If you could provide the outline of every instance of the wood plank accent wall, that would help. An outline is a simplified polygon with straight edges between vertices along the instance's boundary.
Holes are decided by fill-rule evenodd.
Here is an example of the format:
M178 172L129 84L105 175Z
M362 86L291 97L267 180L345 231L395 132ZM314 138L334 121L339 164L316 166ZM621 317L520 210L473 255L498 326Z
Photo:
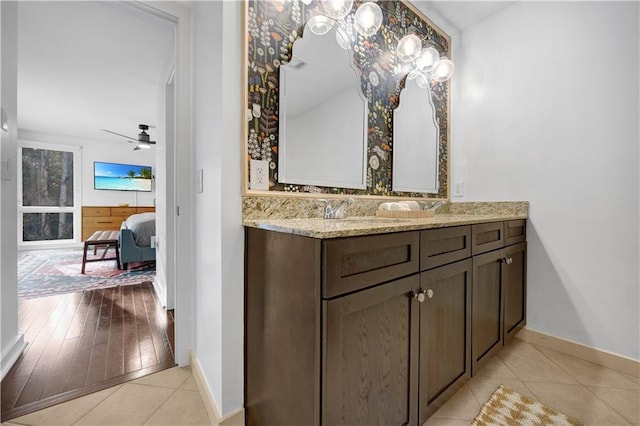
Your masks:
M101 230L119 230L122 222L132 214L147 212L155 212L155 207L151 206L131 207L109 206L82 206L82 242L96 231Z

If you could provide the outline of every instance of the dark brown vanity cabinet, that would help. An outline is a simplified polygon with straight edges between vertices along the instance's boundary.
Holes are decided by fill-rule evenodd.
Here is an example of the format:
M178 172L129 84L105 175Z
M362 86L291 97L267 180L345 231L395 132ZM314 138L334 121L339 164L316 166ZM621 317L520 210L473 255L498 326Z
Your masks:
M503 248L506 223L472 225L323 240L251 228L246 228L245 311L245 417L248 425L317 425L422 424L471 377L473 365L478 365L478 350L485 347L492 351L513 335L524 323L526 245L518 242L517 229L512 230L514 244ZM487 233L474 242L477 232ZM501 236L498 249L495 240L497 234Z
M526 220L511 221L472 225L473 252L472 338L472 370L473 374L480 370L490 357L501 349L503 345L509 342L526 323Z

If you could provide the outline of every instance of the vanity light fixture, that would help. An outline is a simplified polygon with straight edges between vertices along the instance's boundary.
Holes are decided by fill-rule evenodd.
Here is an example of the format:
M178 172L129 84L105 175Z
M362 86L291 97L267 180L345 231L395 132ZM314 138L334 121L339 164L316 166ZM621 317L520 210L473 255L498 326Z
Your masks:
M419 37L413 34L410 34L405 36L399 41L396 49L396 53L399 60L406 63L414 61L420 55L421 51L421 41Z
M381 8L376 3L370 2L365 2L357 10L354 17L354 27L357 32L366 37L368 37L376 33L381 27L383 17Z
M419 55L415 60L415 65L418 70L426 73L432 71L438 62L439 60L439 53L435 48L431 47L427 47L422 50Z
M454 65L452 61L446 58L442 58L435 66L432 72L431 72L433 79L439 82L443 82L449 80L453 76L454 70Z
M306 24L313 33L317 35L321 36L325 34L330 30L333 25L334 21L325 16L321 15L316 15L308 20L307 24Z
M353 4L353 0L323 0L322 2L323 8L327 16L333 19L342 19L349 13L351 9Z
M441 58L437 50L432 47L421 49L422 41L415 35L411 34L403 37L399 42L397 46L396 55L400 62L395 72L400 75L407 74L407 78L414 79L421 75L425 77L418 79L418 85L424 89L428 80L427 76L430 72L432 79L438 82L443 82L448 80L453 76L454 70L454 65L452 61L445 57Z

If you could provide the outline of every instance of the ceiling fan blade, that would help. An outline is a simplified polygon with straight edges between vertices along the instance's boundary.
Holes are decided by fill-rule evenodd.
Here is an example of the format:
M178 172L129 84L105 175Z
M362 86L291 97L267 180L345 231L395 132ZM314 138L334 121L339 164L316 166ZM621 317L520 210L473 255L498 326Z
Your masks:
M137 142L139 141L137 140L139 139L130 137L126 135L125 135L115 132L105 129L101 129L102 131L113 134L118 136L123 137L132 141Z

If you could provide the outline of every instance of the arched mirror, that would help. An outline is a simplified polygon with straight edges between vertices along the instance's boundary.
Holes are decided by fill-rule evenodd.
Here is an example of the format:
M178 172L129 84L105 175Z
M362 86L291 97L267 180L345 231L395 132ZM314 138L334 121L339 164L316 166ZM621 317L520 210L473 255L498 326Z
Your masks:
M423 75L417 75L414 79L410 74L407 78L404 89L400 93L399 106L394 110L393 141L393 169L392 187L393 191L423 193L438 193L439 137L438 126L429 83Z
M291 60L280 68L279 143L279 162L278 181L282 183L361 189L366 188L367 108L368 103L360 88L360 77L353 64L351 49L342 47L348 45L345 41L345 35L331 22L319 22L311 18L305 27L302 38L297 39L293 45Z

